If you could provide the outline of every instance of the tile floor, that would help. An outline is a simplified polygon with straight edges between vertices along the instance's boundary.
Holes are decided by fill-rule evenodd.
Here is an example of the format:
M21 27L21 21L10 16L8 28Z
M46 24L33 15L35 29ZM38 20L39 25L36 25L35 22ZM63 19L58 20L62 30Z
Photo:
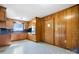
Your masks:
M26 40L20 40L22 41L17 41L13 42L13 44L9 46L5 47L0 47L0 54L74 54L74 52L61 48L55 46L45 43L41 42L37 43L32 41ZM1 51L1 49L2 49L2 50Z

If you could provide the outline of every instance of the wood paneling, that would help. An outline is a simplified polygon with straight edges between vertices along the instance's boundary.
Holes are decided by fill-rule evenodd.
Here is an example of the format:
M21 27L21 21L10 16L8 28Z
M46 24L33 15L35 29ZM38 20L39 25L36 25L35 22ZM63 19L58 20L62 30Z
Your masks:
M37 16L36 21L36 37L37 41L41 41L42 37L41 39L42 35L41 36L42 32L41 34L42 31L42 22L41 18L38 18Z
M63 48L72 49L79 48L79 27L78 29L79 25L79 5L74 5L76 6L73 6L69 8L65 9L61 11L50 15L42 18L43 21L42 26L42 41L46 42L51 44L52 40L51 42L52 38L54 38L53 41L55 41L53 45L55 45ZM47 26L47 24L48 24L52 25L53 23L53 30L52 28ZM53 16L53 20L52 22L52 18Z
M36 32L36 34L28 33L30 34L24 33L18 33L20 34L13 33L11 36L11 39L14 40L24 39L27 38L28 35L28 39L35 41L43 41L48 43L51 44L64 48L71 49L79 48L79 5L76 5L71 7L58 12L44 17L42 18L35 17L35 18L28 22L23 21L19 21L22 22L24 25L24 29L27 29L33 27L31 26L35 26ZM6 8L2 7L0 7L0 28L6 28L4 27L9 28L11 29L12 27L12 21L10 20L8 21L7 19L6 23L4 20L6 19ZM2 43L4 40L4 37L0 35L0 36L3 40L3 41L0 39L1 43L0 41L0 44L4 44ZM10 36L6 36L8 35L5 36L9 38L5 40L5 44L7 44L6 41L10 42L9 40Z
M45 24L44 19L46 18L41 18L42 22L41 23L42 27L41 25L42 28L41 35L41 41L45 42Z
M66 43L66 23L64 19L64 11L62 12L58 12L60 13L55 14L55 45L62 47L64 47L65 49Z
M78 10L79 6L78 4L77 6L75 6L66 10L67 12L67 16L71 16L71 18L65 19L67 24L66 23L67 33L67 48L70 49L79 48L79 45L76 44L79 43L79 27L78 29L79 25L79 17L78 19L79 13L79 8ZM78 41L77 42L77 40L78 40Z
M44 23L45 27L45 30L44 28L45 32L45 40L44 41L51 44L54 44L54 40L53 33L54 35L53 29L54 31L53 24L54 26L53 17L51 16L47 16L45 19L45 25Z

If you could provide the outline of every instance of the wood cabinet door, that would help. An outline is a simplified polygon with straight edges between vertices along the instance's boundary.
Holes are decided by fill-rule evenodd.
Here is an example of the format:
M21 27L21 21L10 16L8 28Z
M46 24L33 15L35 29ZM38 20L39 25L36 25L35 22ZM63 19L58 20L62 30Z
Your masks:
M0 7L0 21L6 20L5 19L6 13L6 9L2 7Z
M11 43L11 35L7 34L0 34L0 46L4 46L12 44Z
M36 35L30 34L28 34L28 39L34 41L38 41L36 39Z
M11 20L7 20L6 23L6 28L8 29L12 29L13 25L13 21Z
M45 42L52 44L54 44L53 33L53 21L52 16L49 16L45 18Z
M0 28L5 28L6 26L6 22L0 22Z

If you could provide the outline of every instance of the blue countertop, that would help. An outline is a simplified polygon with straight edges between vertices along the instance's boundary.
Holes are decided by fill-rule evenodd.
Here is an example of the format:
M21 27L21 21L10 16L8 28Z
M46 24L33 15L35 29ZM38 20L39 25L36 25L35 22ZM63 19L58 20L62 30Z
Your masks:
M11 32L0 32L0 34L3 34L1 35L6 34L11 34Z
M0 27L0 32L1 36L3 34L11 34L11 29L1 28Z

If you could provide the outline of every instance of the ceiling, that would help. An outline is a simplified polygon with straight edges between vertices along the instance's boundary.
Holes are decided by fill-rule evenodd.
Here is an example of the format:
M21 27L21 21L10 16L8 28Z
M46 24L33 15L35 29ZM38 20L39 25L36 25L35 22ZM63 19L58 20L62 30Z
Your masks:
M28 21L35 17L43 17L48 15L59 11L72 6L75 4L3 4L3 6L7 8L7 17L12 18L19 20L23 20Z

